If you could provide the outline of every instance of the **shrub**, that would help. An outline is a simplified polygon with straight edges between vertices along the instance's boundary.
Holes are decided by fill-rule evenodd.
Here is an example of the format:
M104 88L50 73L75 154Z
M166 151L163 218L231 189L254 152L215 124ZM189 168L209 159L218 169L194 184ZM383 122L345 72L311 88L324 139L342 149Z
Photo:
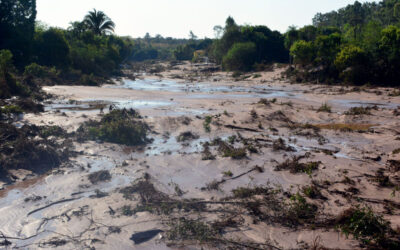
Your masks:
M225 56L224 55L222 65L224 69L232 71L239 70L247 71L251 69L255 62L256 58L256 46L254 43L250 42L245 42L247 43L235 43Z
M28 76L29 75L37 77L56 77L59 73L56 69L55 67L47 68L49 67L42 66L35 63L33 63L31 64L26 66L24 71L24 75Z
M369 111L373 108L367 107L353 107L351 108L347 111L344 113L347 115L369 115L372 113Z
M122 110L114 110L109 113L102 118L100 122L93 121L89 121L84 124L78 129L79 139L102 140L108 142L122 144L131 146L144 144L149 141L146 136L147 134L148 128L147 124L141 121L134 119L139 117L137 111L124 109Z
M320 106L317 112L324 112L331 113L331 106L330 106L326 103L325 103L321 105L321 108Z
M80 81L80 84L87 86L98 86L98 83L95 78L93 74L87 75L88 74L83 74L80 78L79 83Z
M315 48L312 42L308 42L303 40L298 40L300 41L296 41L291 47L290 50L290 54L294 57L294 61L303 65L307 65L312 63L316 56Z
M367 80L367 76L368 69L366 68L368 59L366 54L364 50L356 46L350 45L343 48L338 54L334 62L335 66L341 71L340 75L343 80L350 83L359 84L363 83Z
M356 208L351 208L343 212L337 221L337 225L340 230L347 236L351 234L357 239L361 240L365 243L369 243L373 240L378 242L384 239L386 234L390 231L390 223L384 220L382 216L374 214L370 207L359 208L361 207L354 207Z
M211 129L210 124L212 120L212 117L210 116L206 116L204 122L203 121L203 126L206 132L209 132L207 133L211 132Z

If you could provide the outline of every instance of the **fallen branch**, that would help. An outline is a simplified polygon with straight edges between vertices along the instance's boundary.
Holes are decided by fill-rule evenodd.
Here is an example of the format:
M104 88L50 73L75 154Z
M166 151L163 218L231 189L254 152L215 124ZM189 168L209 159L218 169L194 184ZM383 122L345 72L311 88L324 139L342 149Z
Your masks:
M259 130L250 128L236 126L234 125L225 125L226 128L235 129L248 131L253 132L260 132Z
M45 206L34 210L28 213L27 216L31 215L32 214L47 208L52 206L55 205L62 203L63 203L75 200L82 198L83 197L77 197L79 198L74 198L66 199L54 202L49 204Z

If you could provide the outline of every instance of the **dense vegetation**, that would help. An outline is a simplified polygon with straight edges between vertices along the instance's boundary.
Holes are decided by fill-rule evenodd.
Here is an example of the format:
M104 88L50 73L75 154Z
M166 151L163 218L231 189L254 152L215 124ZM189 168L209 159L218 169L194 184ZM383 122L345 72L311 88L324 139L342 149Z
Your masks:
M132 53L133 43L131 40L115 36L111 33L116 25L103 12L94 10L89 12L87 16L81 21L71 23L70 28L66 30L55 28L49 28L36 22L36 1L32 0L27 1L19 0L6 0L0 2L0 50L5 50L10 51L13 57L13 62L18 72L37 73L42 77L46 72L54 76L60 74L65 78L85 83L90 76L97 76L104 77L116 72L119 68L119 64L128 57Z
M169 37L165 38L160 35L153 37L147 34L142 38L135 39L113 35L115 24L104 12L95 10L89 11L82 21L74 21L67 30L48 27L36 21L36 0L5 0L0 2L0 97L5 98L14 95L28 96L33 92L26 80L30 76L29 83L36 82L32 79L40 78L39 85L60 82L74 84L96 85L104 78L120 73L120 64L129 61L140 61L160 59L167 60L184 60L201 61L205 55L212 61L222 65L224 70L236 71L263 70L265 64L290 62L295 64L287 73L297 81L311 81L331 83L370 84L398 85L397 80L400 76L398 69L400 65L400 0L384 0L378 3L355 3L339 10L324 14L318 13L313 19L313 24L301 28L291 27L284 35L265 26L238 25L230 16L226 21L225 27L215 26L216 39L199 39L190 31L190 39L176 39Z
M240 26L236 24L233 18L229 17L226 21L225 29L217 26L213 29L220 31L218 32L223 33L221 38L214 41L210 50L210 57L218 63L222 63L224 69L233 71L237 70L241 71L250 70L257 67L257 64L261 64L275 62L286 62L289 56L287 51L284 46L284 36L277 31L271 31L267 26Z
M398 86L400 59L400 0L384 0L378 3L362 3L357 2L342 9L325 14L318 13L313 20L313 24L299 29L291 27L287 33L285 43L290 52L293 61L296 65L296 69L292 69L290 73L295 76L297 81L308 81L313 80L330 83L341 82L353 84L381 84Z

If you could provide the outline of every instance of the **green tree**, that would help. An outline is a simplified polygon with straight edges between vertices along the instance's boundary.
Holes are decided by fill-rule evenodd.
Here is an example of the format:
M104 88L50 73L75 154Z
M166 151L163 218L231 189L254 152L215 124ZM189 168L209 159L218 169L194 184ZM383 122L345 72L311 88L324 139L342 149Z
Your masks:
M328 67L333 64L334 61L337 53L339 52L341 43L341 35L337 33L333 33L335 34L327 35L322 35L317 37L314 43L317 51L317 59L316 57L317 62L326 67Z
M336 58L334 62L335 65L340 72L340 76L344 81L355 84L361 84L366 82L368 77L368 60L366 52L362 48L352 45L348 45L341 49Z
M0 77L2 77L2 78L6 76L12 68L13 66L12 60L13 56L10 50L0 50Z
M294 61L295 63L299 63L303 65L304 66L310 64L312 64L316 56L316 53L315 48L313 42L309 42L302 40L301 40L294 42L294 43L290 49L290 53L292 57L293 55Z
M382 36L378 44L378 56L379 54L378 61L380 62L378 65L379 71L381 74L381 78L385 79L386 82L392 83L397 82L400 77L400 71L399 73L400 63L400 29L394 26L390 26L382 30Z
M115 24L104 12L94 9L93 11L89 11L89 13L85 16L84 21L88 28L90 30L96 34L97 35L101 35L113 32L115 28Z
M235 43L225 56L224 56L222 65L224 69L233 71L236 70L241 70L245 71L251 69L256 60L257 50L255 43L251 42L247 42L245 43Z
M0 0L0 49L7 49L11 51L14 57L15 63L19 66L23 66L23 64L27 62L30 56L32 47L31 48L34 31L36 15L36 0Z
M63 67L70 65L69 58L69 53L70 49L67 41L62 30L54 28L50 28L49 30L42 32L36 33L35 38L35 51L37 55L37 60L40 65L52 66Z

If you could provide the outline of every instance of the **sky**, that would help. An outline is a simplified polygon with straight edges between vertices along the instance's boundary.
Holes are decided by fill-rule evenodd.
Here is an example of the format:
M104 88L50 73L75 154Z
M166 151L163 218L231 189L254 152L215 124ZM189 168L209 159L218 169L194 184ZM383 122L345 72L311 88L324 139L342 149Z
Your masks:
M223 26L227 17L232 16L238 24L265 25L274 30L285 32L289 26L294 25L300 27L311 23L314 15L319 12L323 13L338 9L354 2L353 0L225 0L111 0L37 0L37 19L51 26L67 28L70 22L82 20L86 13L94 8L104 11L116 24L115 33L122 36L142 37L148 32L153 36L159 34L165 37L188 38L191 30L200 38L207 37L214 38L213 26L218 25Z

